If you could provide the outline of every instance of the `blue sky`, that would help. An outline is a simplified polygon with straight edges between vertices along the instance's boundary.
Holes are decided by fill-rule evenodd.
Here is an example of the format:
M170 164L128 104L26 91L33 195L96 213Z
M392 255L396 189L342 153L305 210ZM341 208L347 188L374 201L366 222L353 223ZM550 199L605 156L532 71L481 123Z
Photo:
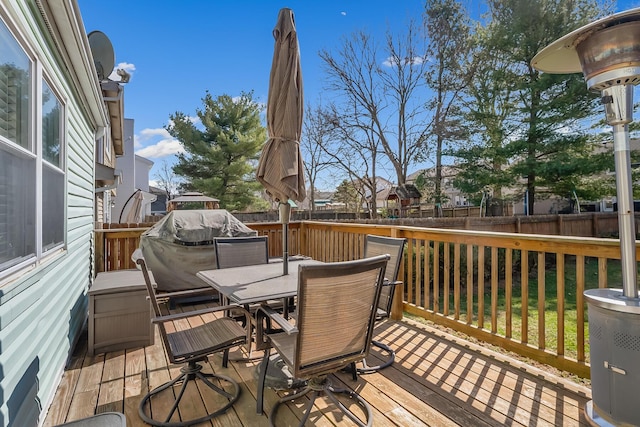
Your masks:
M423 0L380 1L326 0L320 1L296 0L285 2L266 0L238 1L135 1L113 0L106 3L89 0L78 0L87 34L95 29L104 32L110 39L114 49L116 66L131 72L131 79L124 89L125 117L135 120L136 153L155 162L149 177L152 181L163 161L173 163L175 151L180 147L163 129L172 113L180 111L193 116L207 90L215 96L223 94L234 96L253 90L255 99L266 104L274 42L272 33L280 8L289 6L294 12L300 47L305 103L317 100L323 88L321 63L317 51L337 48L342 37L360 28L381 36L387 28L398 28L412 17L420 18L423 7Z
M420 19L424 6L424 0L292 0L285 2L270 0L205 1L189 0L178 1L112 0L106 3L93 0L78 0L86 31L100 30L108 36L114 48L116 68L123 68L131 74L130 82L126 84L124 99L125 117L135 120L136 153L155 162L149 176L153 181L164 161L173 164L179 144L162 129L168 123L169 115L178 111L193 116L207 90L215 96L225 94L235 97L242 92L254 91L255 100L266 104L269 74L273 52L272 31L280 8L289 7L294 11L299 40L304 87L305 104L317 102L323 90L323 71L318 52L323 49L334 51L339 48L341 39L358 30L365 30L382 42L386 29L396 32L412 18ZM616 12L640 5L640 0L626 0L617 2ZM470 0L468 8L473 16L480 12L480 2Z

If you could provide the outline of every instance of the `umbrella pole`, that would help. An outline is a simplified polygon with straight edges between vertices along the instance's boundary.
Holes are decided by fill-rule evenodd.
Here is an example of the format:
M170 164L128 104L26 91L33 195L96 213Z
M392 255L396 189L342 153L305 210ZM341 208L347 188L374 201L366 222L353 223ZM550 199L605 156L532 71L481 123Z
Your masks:
M288 275L288 254L289 250L288 245L288 226L290 218L290 213L291 207L289 203L279 203L279 214L283 229L283 245L283 275Z

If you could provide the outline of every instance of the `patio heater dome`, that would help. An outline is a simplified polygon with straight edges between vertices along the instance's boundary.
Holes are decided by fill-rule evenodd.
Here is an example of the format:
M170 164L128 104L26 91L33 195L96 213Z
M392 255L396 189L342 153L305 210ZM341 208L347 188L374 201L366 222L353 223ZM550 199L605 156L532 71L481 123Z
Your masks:
M622 289L592 289L584 292L588 305L589 321L592 400L584 407L587 418L592 425L640 425L640 321L640 302L637 285L636 236L633 207L628 124L633 120L633 87L640 82L640 7L606 17L579 28L554 42L539 52L532 60L532 66L540 71L557 74L583 72L589 90L600 91L607 121L613 128L619 231L621 254Z

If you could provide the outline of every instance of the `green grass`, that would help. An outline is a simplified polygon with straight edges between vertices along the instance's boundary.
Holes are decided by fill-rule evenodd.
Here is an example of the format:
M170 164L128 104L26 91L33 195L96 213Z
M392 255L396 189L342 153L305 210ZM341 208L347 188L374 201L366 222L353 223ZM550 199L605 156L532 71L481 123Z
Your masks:
M576 303L576 270L575 257L567 256L565 261L564 278L565 282L564 297L564 354L570 358L577 358L577 339L578 327ZM548 265L545 270L544 309L544 320L545 348L553 352L558 351L558 314L557 273L556 269ZM530 268L528 285L528 326L527 331L528 343L537 347L540 339L538 332L538 291L537 268ZM513 278L511 306L512 313L511 322L511 337L518 342L522 340L522 295L520 283L520 275L514 273ZM498 307L497 330L498 335L506 336L506 293L504 280L500 280L498 284L497 307ZM594 258L586 258L585 263L585 289L598 288L598 261ZM483 328L491 330L491 280L486 278L484 289L484 317ZM609 260L607 271L607 282L609 287L621 287L621 270L619 261ZM460 291L460 320L467 321L467 289L462 285ZM588 313L585 299L584 310L585 356L588 362L589 352L588 327ZM473 324L477 324L478 304L477 283L474 279ZM449 314L454 313L453 288L449 293ZM442 286L439 293L440 313L445 305Z

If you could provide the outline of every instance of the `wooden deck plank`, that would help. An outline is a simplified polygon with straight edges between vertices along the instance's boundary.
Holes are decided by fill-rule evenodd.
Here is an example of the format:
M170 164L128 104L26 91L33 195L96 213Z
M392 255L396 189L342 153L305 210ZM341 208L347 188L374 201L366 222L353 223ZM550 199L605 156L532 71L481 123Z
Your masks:
M123 412L124 410L123 406L124 400L124 378L120 378L111 380L102 384L101 385L98 397L96 413L111 412Z
M102 376L98 398L96 413L109 412L123 412L124 395L125 351L118 351L105 354L104 365L102 371Z
M148 390L146 375L136 374L137 375L126 376L124 380L124 400L123 404L125 417L127 418L127 427L145 427L149 426L138 416L138 408L140 401L144 395L143 391Z
M359 377L356 383L354 382L350 373L339 373L334 376L340 380L340 384L334 384L342 388L351 388L358 391L359 395L369 403L374 411L374 424L377 426L387 425L391 426L402 425L421 427L426 427L430 425L426 421L421 412L415 407L401 405L398 401L406 392L400 388L391 386L389 390L385 390L371 381L371 377L381 378L381 375L367 375L366 379ZM443 425L455 425L449 420L441 419Z
M78 381L86 352L86 342L78 344L77 348L84 347L84 351L76 352L69 362L66 368L60 383L55 394L54 399L49 409L49 416L45 420L42 427L49 427L64 423L68 414Z
M342 372L336 375L335 385L356 390L373 406L375 426L519 426L586 425L583 410L585 402L590 399L590 391L584 387L491 351L478 345L411 321L394 322L389 320L376 327L376 338L396 349L396 364L375 374L361 375L355 383L350 374ZM43 423L46 427L84 417L106 410L119 410L125 413L129 427L145 426L137 414L139 401L148 390L178 375L180 366L169 365L160 337L157 333L155 343L151 346L89 357L82 355L72 359L63 376L55 398ZM254 371L261 359L233 361L228 368L221 367L221 355L212 355L203 370L227 375L238 382L241 388L240 398L228 412L201 426L268 426L267 415L282 393L267 389L265 393L265 414L255 414L257 388ZM317 399L311 417L316 426L335 426L350 425L326 399ZM220 397L205 389L194 387L187 398L192 402L190 408L182 410L182 417L200 414L220 403ZM297 425L307 399L282 405L278 413L278 425ZM212 319L210 314L197 319L176 323L176 329L193 326ZM165 394L164 398L154 399L152 407L168 408L173 401ZM372 350L373 361L382 355ZM81 345L74 352L82 352ZM243 355L239 350L233 356Z
M443 347L434 335L431 339L432 344L438 342L437 347L432 348L425 342L417 344L407 341L396 340L394 344L406 349L409 363L416 363L416 358L423 357L432 365L436 365L445 371L438 372L436 376L449 379L445 383L468 396L476 396L468 393L468 379L474 386L473 393L481 392L484 400L517 422L523 424L538 423L556 425L578 425L584 422L583 407L588 398L588 390L578 385L573 385L565 380L541 381L539 371L531 374L520 372L516 369L507 367L502 361L494 361L495 353L488 357L476 357L463 348L452 345ZM523 417L519 415L523 407L530 407L531 417ZM461 384L451 384L452 379L457 377ZM472 359L471 367L462 368ZM563 411L559 415L557 407L562 407ZM516 400L510 403L505 397ZM465 341L465 346L471 344ZM491 395L485 393L490 391Z
M397 406L409 412L428 425L462 425L449 415L458 412L459 408L446 402L431 390L422 386L418 382L412 381L396 369L390 367L374 375L359 375L359 381L365 380L383 393L386 399L396 402ZM349 385L350 374L338 374L339 377ZM373 405L385 407L375 401L369 401Z

